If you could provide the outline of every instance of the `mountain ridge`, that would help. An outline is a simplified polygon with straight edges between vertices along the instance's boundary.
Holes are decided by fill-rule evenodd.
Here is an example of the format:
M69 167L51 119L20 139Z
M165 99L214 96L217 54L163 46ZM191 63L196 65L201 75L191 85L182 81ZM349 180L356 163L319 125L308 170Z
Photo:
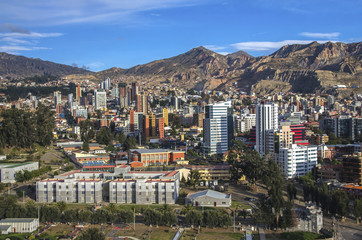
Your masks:
M141 81L144 85L166 82L175 86L188 89L192 88L198 90L228 89L232 86L244 91L250 91L259 94L266 94L281 91L310 92L331 90L336 84L357 85L362 77L362 42L355 43L329 42L324 43L312 42L308 44L299 44L285 45L268 56L254 57L242 51L226 55L222 55L202 47L194 48L185 53L169 58L154 61L124 70L118 70L117 74L108 70L95 73L98 78L103 78L110 74L113 78L124 82Z
M62 76L72 74L84 74L91 73L91 71L85 69L62 64L55 63L50 61L42 60L38 58L30 58L23 56L16 55L10 54L4 52L0 52L0 76L24 77L28 77L38 75L45 75Z
M275 93L279 91L308 92L327 92L332 90L335 85L342 84L348 86L356 86L355 90L360 90L359 83L362 79L362 42L351 43L333 42L320 43L312 42L308 44L298 44L286 45L267 56L254 57L243 51L240 51L226 55L222 55L200 46L173 57L158 60L126 69L116 67L93 73L86 70L42 60L16 56L0 52L0 75L4 72L21 76L49 74L55 75L86 74L81 76L98 81L108 77L117 82L124 82L128 83L138 81L143 85L150 86L166 83L172 86L186 89L207 90L229 90L233 88L242 91L253 92L260 95ZM10 68L4 70L4 65L8 67L9 61L4 64L2 60L4 55L16 59L20 59L18 64L26 66L19 72L12 73Z

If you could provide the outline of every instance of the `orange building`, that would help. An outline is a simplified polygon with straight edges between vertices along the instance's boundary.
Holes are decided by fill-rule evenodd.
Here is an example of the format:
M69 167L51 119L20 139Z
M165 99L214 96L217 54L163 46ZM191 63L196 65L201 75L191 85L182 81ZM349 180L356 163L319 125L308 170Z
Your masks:
M185 152L181 151L177 151L168 149L134 149L129 151L129 158L130 162L139 162L143 164L143 166L156 165L167 165L171 163L173 163L177 160L184 160L185 158Z
M81 88L79 84L78 84L76 88L76 101L78 101L79 103L81 96L82 98Z
M135 128L134 123L135 125L134 120L134 110L130 110L130 131L133 132L134 132Z

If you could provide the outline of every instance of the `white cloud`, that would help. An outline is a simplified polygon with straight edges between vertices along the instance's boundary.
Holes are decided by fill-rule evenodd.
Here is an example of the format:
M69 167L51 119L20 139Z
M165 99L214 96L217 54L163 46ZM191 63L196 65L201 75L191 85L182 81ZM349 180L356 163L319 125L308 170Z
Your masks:
M212 51L217 51L226 49L227 48L223 46L211 45L206 45L202 46Z
M16 54L22 51L43 50L47 50L51 48L37 46L39 39L47 38L52 37L58 37L64 35L61 33L46 33L32 32L28 30L23 29L15 25L11 24L0 24L0 42L6 43L2 46L0 46L0 51L10 53Z
M91 62L93 63L86 64L86 67L90 69L92 71L97 71L104 70L104 69L106 65L102 62Z
M217 53L225 56L226 55L231 54L231 52L215 52Z
M260 51L264 51L276 49L280 48L285 45L298 44L308 44L314 41L312 40L283 40L285 41L273 42L241 42L233 44L231 44L232 47L238 50ZM326 42L324 41L317 41L320 42Z
M325 33L315 33L307 32L303 32L299 34L299 35L312 38L316 38L329 39L334 39L338 37L339 37L340 33L339 32Z
M210 0L131 0L71 0L53 1L45 0L27 1L19 0L2 0L0 3L0 9L5 9L7 10L2 12L2 19L8 22L19 22L26 21L30 23L36 23L40 25L52 25L73 23L96 22L113 22L122 23L121 19L124 23L130 16L141 12L165 9L170 8L190 6L201 4Z
M7 32L2 32L1 34L0 32L0 37L4 37L19 38L39 38L56 37L64 35L61 33L39 33L35 32L25 33Z

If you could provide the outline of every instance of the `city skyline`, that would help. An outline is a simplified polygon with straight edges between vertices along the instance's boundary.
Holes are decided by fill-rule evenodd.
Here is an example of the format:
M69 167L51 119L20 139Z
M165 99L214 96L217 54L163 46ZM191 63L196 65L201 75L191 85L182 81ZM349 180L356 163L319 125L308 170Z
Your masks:
M358 21L362 2L353 0L348 4L338 1L272 1L260 0L256 1L194 0L120 1L74 1L50 2L41 0L24 3L17 0L11 1L5 0L0 3L1 9L5 9L0 15L0 51L71 65L85 66L94 72L114 67L128 68L153 61L178 55L201 45L222 55L242 50L254 56L268 55L284 45L297 43L304 44L314 41L322 42L329 41L354 42L361 41L361 23Z

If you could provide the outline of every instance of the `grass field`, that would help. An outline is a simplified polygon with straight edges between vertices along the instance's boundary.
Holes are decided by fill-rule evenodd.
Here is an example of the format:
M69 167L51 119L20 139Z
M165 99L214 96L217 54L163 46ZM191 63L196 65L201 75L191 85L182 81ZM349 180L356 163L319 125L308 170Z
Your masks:
M297 232L293 232L275 233L267 233L266 235L266 239L269 240L314 240L319 238L321 236L315 233L298 231Z
M233 228L224 229L226 228L202 228L200 233L196 233L199 231L195 230L189 230L185 231L183 235L183 239L187 240L191 240L195 239L195 235L198 240L219 239L227 240L240 239L244 236L244 232L233 232Z

